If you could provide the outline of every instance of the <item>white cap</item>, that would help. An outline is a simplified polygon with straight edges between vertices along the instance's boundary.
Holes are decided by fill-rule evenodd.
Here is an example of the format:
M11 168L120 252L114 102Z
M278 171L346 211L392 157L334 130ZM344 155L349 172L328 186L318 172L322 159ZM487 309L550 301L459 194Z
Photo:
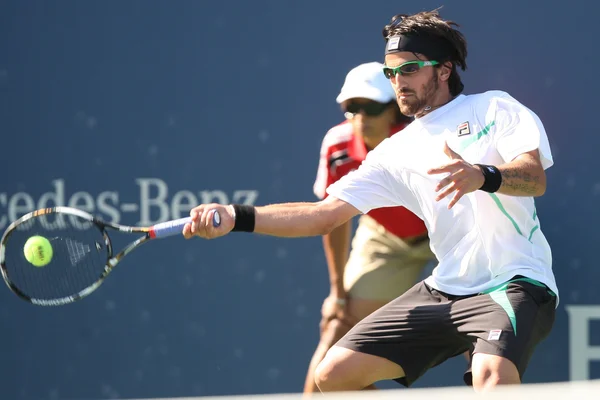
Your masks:
M384 65L377 62L371 62L362 64L352 69L347 75L343 86L340 93L336 99L337 103L341 103L349 99L356 98L364 98L383 103L387 103L395 99L396 97L390 81L384 76L383 69Z

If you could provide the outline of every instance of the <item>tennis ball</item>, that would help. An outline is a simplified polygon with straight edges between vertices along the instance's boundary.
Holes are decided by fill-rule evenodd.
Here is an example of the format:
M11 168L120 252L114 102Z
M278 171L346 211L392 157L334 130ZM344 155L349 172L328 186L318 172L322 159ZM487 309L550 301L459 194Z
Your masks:
M40 236L31 236L26 242L24 246L24 254L26 259L32 264L37 267L42 267L46 265L51 261L53 254L53 250L49 240L44 237Z

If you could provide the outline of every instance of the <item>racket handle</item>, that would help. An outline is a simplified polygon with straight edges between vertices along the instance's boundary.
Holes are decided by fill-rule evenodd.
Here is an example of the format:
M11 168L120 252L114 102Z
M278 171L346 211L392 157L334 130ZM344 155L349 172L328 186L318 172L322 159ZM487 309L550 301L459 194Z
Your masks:
M187 223L191 222L191 217L181 218L182 219L173 220L162 223L157 224L152 227L149 233L151 238L162 238L177 235L182 233L183 228ZM220 226L221 222L220 216L218 212L214 210L213 217L213 226L216 228Z

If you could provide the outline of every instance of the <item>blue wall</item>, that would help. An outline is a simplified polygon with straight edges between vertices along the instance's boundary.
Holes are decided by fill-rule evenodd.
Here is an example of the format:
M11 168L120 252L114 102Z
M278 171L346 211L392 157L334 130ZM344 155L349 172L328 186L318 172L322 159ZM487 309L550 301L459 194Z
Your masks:
M415 12L440 6L438 1L403 2L339 0L295 2L276 0L218 2L200 1L34 1L0 0L0 199L0 229L18 215L47 201L75 205L124 224L140 224L185 215L191 203L208 200L265 203L314 199L311 191L323 133L342 118L334 99L348 70L359 63L382 59L383 42L380 30L393 14ZM102 398L213 395L301 391L306 367L318 338L319 307L328 290L326 268L319 238L290 240L237 234L221 240L188 242L174 238L151 245L128 256L96 294L77 304L58 308L39 308L18 300L8 289L0 290L0 382L6 399ZM463 74L467 94L496 88L507 91L537 112L547 129L557 164L548 172L549 190L537 203L543 230L553 247L554 267L563 298L554 330L535 355L524 381L539 382L569 380L569 318L565 306L600 304L596 283L600 278L596 255L600 182L593 161L600 143L596 120L599 58L593 38L600 37L599 3L540 1L506 0L501 3L454 1L445 5L442 16L460 22L469 43L468 71ZM464 360L457 358L429 372L416 386L461 385ZM600 322L589 323L590 345L600 345ZM600 378L600 362L588 364L590 377Z

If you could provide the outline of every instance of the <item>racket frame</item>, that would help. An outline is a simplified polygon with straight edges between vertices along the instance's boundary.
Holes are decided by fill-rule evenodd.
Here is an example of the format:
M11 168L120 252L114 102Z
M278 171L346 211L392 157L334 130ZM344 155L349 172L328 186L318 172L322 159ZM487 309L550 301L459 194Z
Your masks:
M3 279L11 291L23 299L33 304L44 306L58 306L74 302L87 296L97 289L123 257L144 243L154 238L151 234L154 228L148 227L133 227L107 222L95 217L91 214L81 210L71 207L57 206L33 211L22 216L10 224L5 231L0 241L0 270ZM38 299L30 297L23 292L14 284L10 278L6 267L5 250L5 244L12 233L23 223L33 218L50 214L72 215L92 223L102 234L107 253L107 258L104 269L97 280L92 284L75 294L55 299ZM139 233L144 235L123 248L120 252L113 256L113 249L111 240L105 227L118 231L126 233Z

